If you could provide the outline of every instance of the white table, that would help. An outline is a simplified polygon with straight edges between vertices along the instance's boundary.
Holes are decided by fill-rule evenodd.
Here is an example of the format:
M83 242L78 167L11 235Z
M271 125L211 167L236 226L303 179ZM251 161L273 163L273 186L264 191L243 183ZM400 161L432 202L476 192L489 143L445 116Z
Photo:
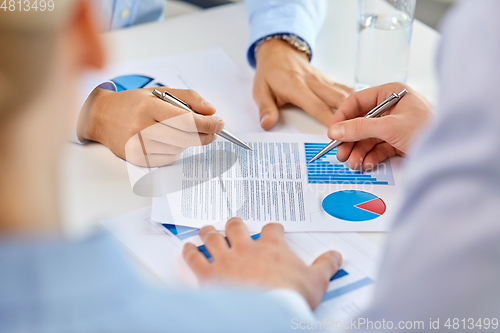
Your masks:
M203 11L190 15L172 18L160 23L154 23L107 33L103 36L109 47L110 62L122 62L192 51L197 51L215 47L222 47L235 62L251 77L253 73L246 60L246 52L249 33L246 11L243 4L234 4ZM92 229L99 220L115 217L151 204L151 199L137 196L132 192L125 166L106 148L98 144L89 144L82 146L68 143L63 160L61 185L62 215L66 231L71 235L81 235ZM312 64L333 79L348 85L353 86L356 31L356 0L330 0L326 23L319 37ZM437 32L416 20L414 27L408 84L432 100L436 97L437 86L434 67L434 62L439 36ZM284 113L285 119L303 133L325 133L326 127L296 108L289 108ZM384 238L383 233L362 234L378 245L382 245Z

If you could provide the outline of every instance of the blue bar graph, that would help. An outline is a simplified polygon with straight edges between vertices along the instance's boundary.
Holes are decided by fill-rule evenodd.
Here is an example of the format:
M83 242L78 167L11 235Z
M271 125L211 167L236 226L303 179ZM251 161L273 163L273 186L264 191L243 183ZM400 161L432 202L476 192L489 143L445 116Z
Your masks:
M354 291L363 287L371 284L375 282L371 279L365 276L365 278L349 284L345 286L326 292L322 299L322 302L324 302L334 298L339 297L347 293Z
M332 281L338 279L344 276L348 275L348 271L347 273L344 269L339 269L341 270L338 270L336 274L332 276L333 277L329 280Z
M194 237L194 236L198 235L199 229L182 226L175 225L171 224L161 224L181 241L182 241L188 238Z
M363 172L356 170L352 170L344 163L339 162L336 158L337 149L334 149L316 161L307 165L308 181L309 184L361 184L384 185L394 185L393 177L389 162L385 162L384 172L382 174L381 169L374 169L375 172ZM306 161L308 161L320 151L326 145L323 143L304 143Z

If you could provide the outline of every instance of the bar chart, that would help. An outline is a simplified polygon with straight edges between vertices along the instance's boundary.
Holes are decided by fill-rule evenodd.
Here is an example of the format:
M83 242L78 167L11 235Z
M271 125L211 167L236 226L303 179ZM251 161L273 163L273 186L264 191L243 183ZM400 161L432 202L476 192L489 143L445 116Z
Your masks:
M307 165L308 184L360 184L383 185L394 185L394 181L389 160L383 162L373 169L368 171L351 170L346 163L339 162L336 157L337 149L334 149L316 161ZM306 161L308 161L320 151L325 145L325 143L304 143Z
M198 235L199 229L189 227L170 224L161 224L181 241L182 241L195 236Z

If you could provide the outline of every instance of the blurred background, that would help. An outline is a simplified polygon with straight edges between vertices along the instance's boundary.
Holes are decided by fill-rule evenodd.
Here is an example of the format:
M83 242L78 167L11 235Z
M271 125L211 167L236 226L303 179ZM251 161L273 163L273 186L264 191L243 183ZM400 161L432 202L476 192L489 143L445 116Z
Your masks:
M417 0L416 11L415 15L417 19L435 29L437 29L439 22L443 16L451 6L455 0ZM164 17L170 17L188 14L211 7L222 5L234 2L241 2L244 0L168 0Z

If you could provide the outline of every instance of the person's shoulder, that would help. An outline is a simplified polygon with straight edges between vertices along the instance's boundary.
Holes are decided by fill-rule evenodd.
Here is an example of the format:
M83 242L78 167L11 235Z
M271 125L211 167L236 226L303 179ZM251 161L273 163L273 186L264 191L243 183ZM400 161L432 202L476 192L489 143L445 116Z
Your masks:
M446 14L439 26L439 29L445 37L454 36L458 38L477 33L478 31L483 31L487 37L500 34L500 20L498 20L498 14L500 11L500 1L494 0L483 0L479 1L475 0L462 0L455 3Z

